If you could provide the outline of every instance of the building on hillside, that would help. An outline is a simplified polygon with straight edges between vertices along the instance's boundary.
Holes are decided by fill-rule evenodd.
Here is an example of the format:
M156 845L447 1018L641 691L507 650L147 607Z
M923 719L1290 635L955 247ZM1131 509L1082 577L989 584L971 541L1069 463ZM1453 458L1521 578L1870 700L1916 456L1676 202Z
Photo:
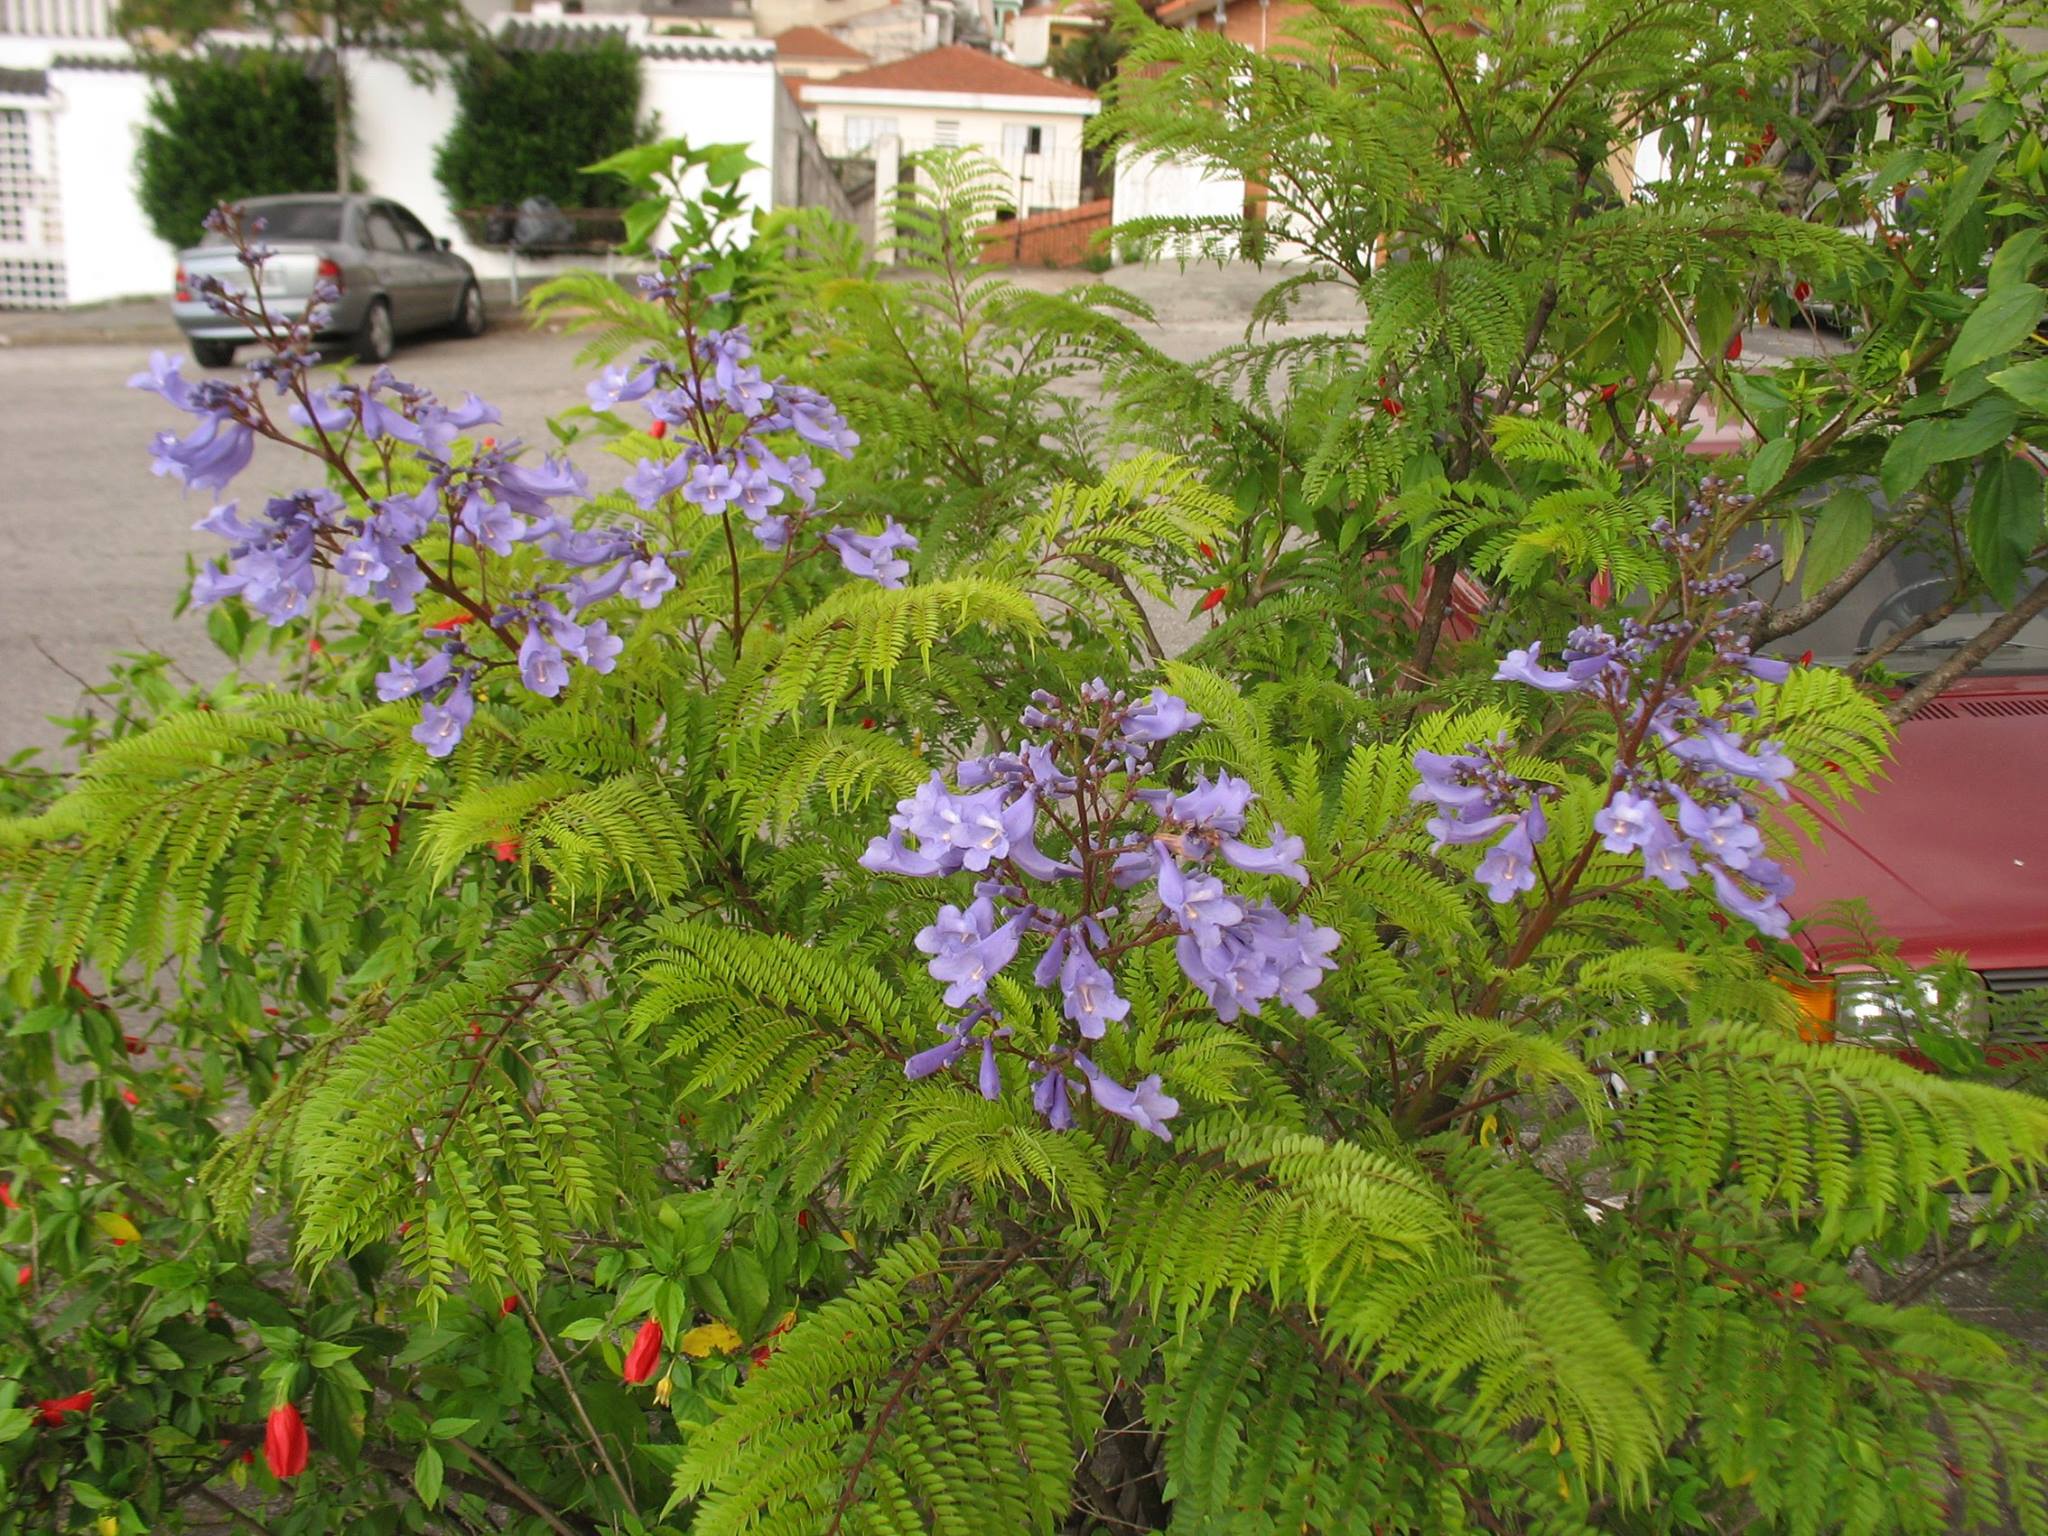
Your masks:
M1290 39L1290 30L1297 19L1313 13L1314 7L1306 0L1164 0L1152 14L1161 25L1189 30L1222 31L1230 40L1262 52ZM1398 0L1358 0L1392 9Z
M1093 93L971 48L955 45L804 86L804 102L826 154L841 158L909 154L940 147L976 148L1001 167L1015 188L1014 211L1020 215L1073 208L1083 201L1082 134L1087 120L1101 107Z
M817 27L799 25L774 36L777 70L786 80L813 81L830 80L876 63L871 56Z
M153 85L134 52L111 34L112 0L0 0L0 309L75 305L170 292L175 253L152 232L137 200L133 167ZM765 40L672 35L664 17L500 16L492 28L505 46L538 51L586 47L605 37L623 38L640 57L643 113L658 114L664 132L700 142L746 142L760 167L745 174L740 189L757 209L817 203L857 219L806 122L777 75L775 48ZM456 96L446 81L424 86L409 78L403 65L351 51L346 61L354 100L358 174L367 189L406 205L490 279L515 271L509 252L480 244L475 220L466 227L434 178L435 149L456 121ZM600 258L586 253L542 258L519 254L516 270L544 272ZM206 48L268 47L268 38L222 36L208 41Z
M1109 26L1109 7L1101 0L1034 0L1019 7L1015 0L995 0L996 24L1003 54L1012 62L1029 69L1046 68L1054 54L1069 41Z

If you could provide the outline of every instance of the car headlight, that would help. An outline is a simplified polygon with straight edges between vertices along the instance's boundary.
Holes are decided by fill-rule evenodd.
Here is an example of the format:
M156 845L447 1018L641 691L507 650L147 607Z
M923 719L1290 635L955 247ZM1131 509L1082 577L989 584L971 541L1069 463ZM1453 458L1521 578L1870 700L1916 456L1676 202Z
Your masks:
M1981 1037L1985 1021L1984 1000L1978 991L1923 974L1902 978L1872 972L1851 972L1836 976L1833 1027L1839 1035L1872 1044L1910 1046L1926 1031Z

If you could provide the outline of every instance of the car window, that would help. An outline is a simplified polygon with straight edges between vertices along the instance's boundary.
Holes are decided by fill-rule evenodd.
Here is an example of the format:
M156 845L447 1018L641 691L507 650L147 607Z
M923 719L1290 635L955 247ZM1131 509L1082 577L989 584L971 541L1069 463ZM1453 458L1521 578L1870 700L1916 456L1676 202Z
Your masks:
M265 202L249 206L250 216L260 216L265 222L265 240L274 243L281 241L334 241L340 239L343 205L333 200L298 202ZM229 243L224 235L209 231L201 240L204 246L221 246Z
M421 221L401 205L391 204L385 208L412 250L433 250L436 244L434 238Z
M368 210L364 218L366 243L371 250L389 252L403 252L409 250L410 246L387 211L379 207Z

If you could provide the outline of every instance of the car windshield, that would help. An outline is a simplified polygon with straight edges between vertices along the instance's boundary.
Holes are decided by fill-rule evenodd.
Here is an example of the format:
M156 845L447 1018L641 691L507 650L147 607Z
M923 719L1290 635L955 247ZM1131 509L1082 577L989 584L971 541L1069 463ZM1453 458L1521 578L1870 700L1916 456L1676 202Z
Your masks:
M1978 636L2004 609L1980 588L1957 603L1953 556L1940 555L1944 534L1930 527L1928 537L1911 539L1877 566L1853 591L1819 620L1767 647L1772 654L1793 658L1809 650L1816 659L1845 667L1880 649L1882 665L1891 672L1910 676L1930 671ZM2032 619L1982 662L1979 671L2005 674L2048 673L2048 615ZM1798 603L1797 572L1781 585L1767 578L1757 593L1779 608Z
M331 200L267 201L250 205L248 211L251 216L261 217L265 222L264 239L273 243L280 241L337 241L341 235L342 204ZM210 247L227 245L227 237L208 231L201 243Z

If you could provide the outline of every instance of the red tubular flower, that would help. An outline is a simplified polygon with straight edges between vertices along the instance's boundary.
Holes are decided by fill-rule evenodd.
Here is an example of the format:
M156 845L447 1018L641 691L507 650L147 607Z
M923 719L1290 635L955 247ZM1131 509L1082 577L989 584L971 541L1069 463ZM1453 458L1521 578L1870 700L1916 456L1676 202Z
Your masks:
M494 841L491 846L492 856L497 862L504 863L514 862L518 857L521 845L519 838L515 836Z
M145 1053L146 1049L144 1042L138 1037L132 1034L124 1034L123 1041L126 1052L131 1055L140 1055Z
M1618 392L1618 384L1610 383L1600 387L1599 396L1602 402L1611 402L1615 399Z
M120 1096L124 1103L132 1108L138 1106L141 1101L139 1096L132 1087L124 1087L121 1091Z
M474 616L467 613L459 613L427 627L429 632L444 632L458 629L473 622Z
M1208 592L1201 600L1197 608L1197 612L1206 612L1215 608L1224 600L1228 590L1227 586L1220 586Z
M1738 332L1728 344L1724 354L1727 361L1736 361L1742 356L1743 346L1742 335Z
M27 1288L32 1282L34 1274L33 1267L28 1264L23 1264L18 1271L17 1276L18 1287Z
M1398 418L1403 414L1404 408L1399 401L1391 397L1381 399L1380 410L1392 416Z
M320 636L316 635L310 638L308 645L308 654L313 655L323 654L325 648L324 642Z
M669 424L663 420L656 420L650 428L650 435L657 440L663 439L666 435Z
M1216 553L1213 547L1206 541L1200 541L1197 548L1204 558L1212 561L1216 560Z
M19 1209L19 1204L12 1194L9 1181L0 1180L0 1206L10 1210Z
M623 1367L623 1379L630 1384L640 1384L650 1379L660 1361L664 1340L663 1329L657 1320L649 1318L641 1326L626 1356Z
M1589 599L1596 608L1606 608L1613 596L1613 582L1611 572L1603 567L1593 578L1589 587Z
M52 1427L61 1426L67 1413L88 1413L95 1400L93 1391L87 1389L66 1397L38 1401L39 1419L44 1425Z
M501 1303L501 1316L509 1316L519 1307L519 1297L515 1294L510 1294L505 1297Z
M272 1410L267 1421L264 1447L265 1461L272 1474L281 1479L296 1477L305 1469L308 1459L309 1442L303 1419L295 1405L287 1403Z
M1812 295L1812 288L1808 282L1801 280L1795 284L1792 294L1795 301L1802 304L1806 303Z

